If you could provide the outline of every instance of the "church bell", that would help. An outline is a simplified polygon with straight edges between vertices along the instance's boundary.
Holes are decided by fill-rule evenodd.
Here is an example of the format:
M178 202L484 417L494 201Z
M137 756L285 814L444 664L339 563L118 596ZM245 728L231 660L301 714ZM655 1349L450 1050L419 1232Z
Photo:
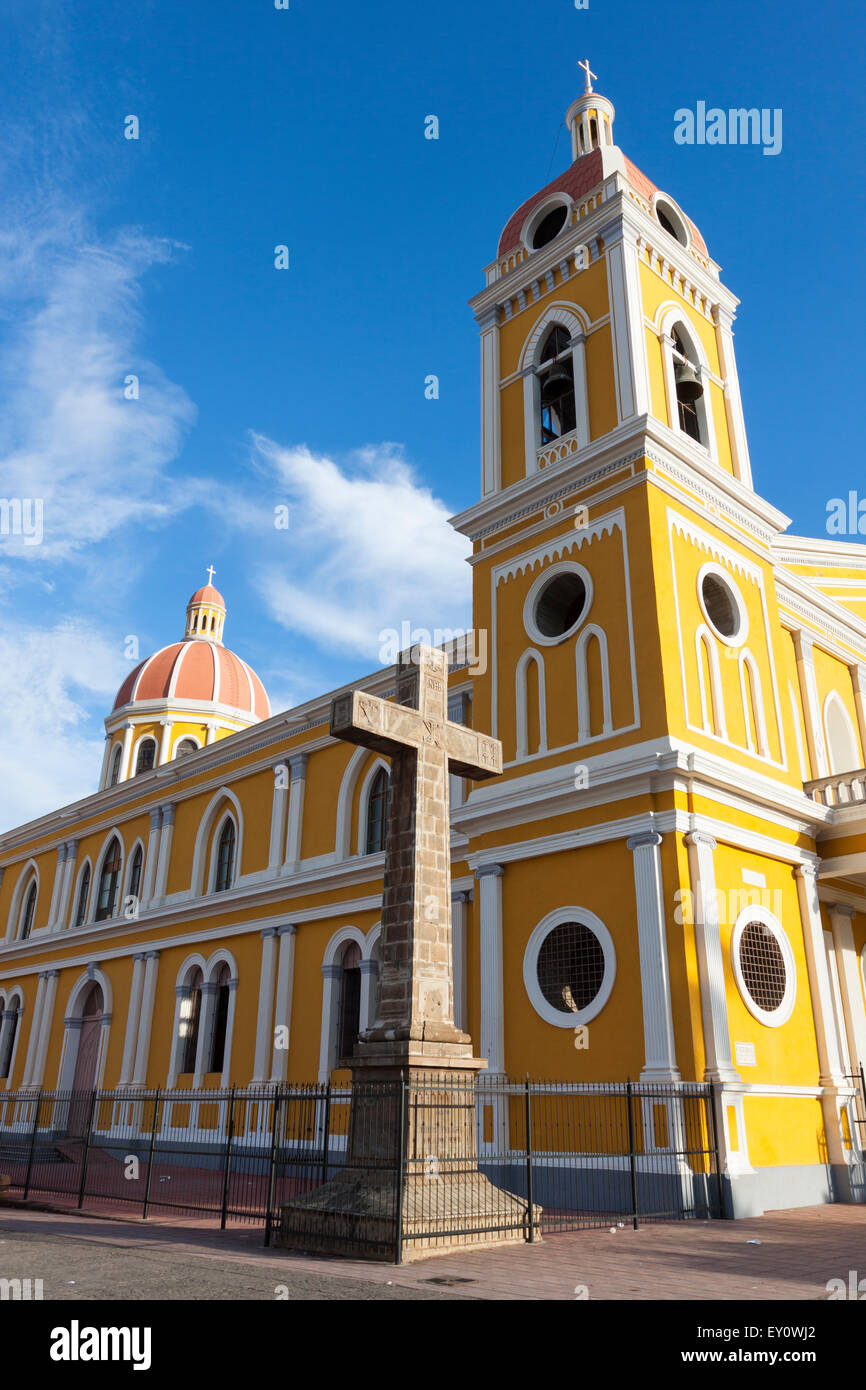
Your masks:
M541 400L543 405L549 405L558 400L573 388L571 375L563 365L555 365L543 382L541 388Z
M675 369L675 376L676 392L679 399L685 402L694 402L703 395L703 387L697 373L691 363L687 361L677 362Z

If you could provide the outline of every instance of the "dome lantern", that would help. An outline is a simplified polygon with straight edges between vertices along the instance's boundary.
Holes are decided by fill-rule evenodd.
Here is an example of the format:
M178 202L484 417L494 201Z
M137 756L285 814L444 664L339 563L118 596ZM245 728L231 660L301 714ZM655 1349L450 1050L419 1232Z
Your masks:
M585 91L570 107L564 118L572 136L572 160L576 161L597 148L612 147L614 143L612 131L615 112L611 101L592 90L592 79L597 76L590 71L588 59L578 65L585 73Z
M222 636L226 613L225 601L220 593L211 583L215 571L213 566L209 566L207 571L209 582L192 595L187 606L185 639L190 640L205 640L222 645Z

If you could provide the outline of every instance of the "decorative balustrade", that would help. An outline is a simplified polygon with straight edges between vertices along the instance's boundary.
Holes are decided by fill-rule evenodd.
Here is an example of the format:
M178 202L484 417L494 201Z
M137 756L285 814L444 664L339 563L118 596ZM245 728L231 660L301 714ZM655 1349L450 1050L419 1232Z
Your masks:
M830 807L843 807L847 805L866 804L866 768L863 768L809 781L804 784L804 791L820 804Z

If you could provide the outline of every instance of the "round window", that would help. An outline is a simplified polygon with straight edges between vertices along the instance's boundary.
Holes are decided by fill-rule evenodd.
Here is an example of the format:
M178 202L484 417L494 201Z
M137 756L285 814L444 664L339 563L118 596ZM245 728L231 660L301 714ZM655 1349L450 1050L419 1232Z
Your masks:
M557 1027L572 1028L593 1018L602 1010L612 990L616 967L614 946L609 932L599 918L585 908L560 908L547 917L535 928L528 942L524 959L524 982L531 1002L537 1013L547 1022Z
M555 1009L564 1013L578 1013L586 1009L598 995L603 981L605 964L604 953L599 940L590 929L579 922L566 922L555 928L546 938L539 952L537 966L537 975L539 987L547 1002Z
M531 591L527 615L527 625L537 638L548 643L560 640L571 633L579 624L588 607L588 586L581 573L571 569L564 569L549 577Z
M672 236L683 246L687 246L689 239L683 220L679 214L670 203L658 199L655 204L655 214L660 224L667 233Z
M546 245L554 239L562 229L565 224L568 210L565 205L557 205L546 214L537 225L532 234L532 249L538 249Z
M742 645L747 635L748 626L743 603L737 590L724 572L715 565L703 566L698 578L698 589L701 606L707 621L717 636L729 644Z
M768 911L753 907L744 910L737 922L732 939L732 957L735 975L743 1000L756 1018L770 1026L778 1026L789 1018L793 1007L795 991L795 968L791 947L780 925Z

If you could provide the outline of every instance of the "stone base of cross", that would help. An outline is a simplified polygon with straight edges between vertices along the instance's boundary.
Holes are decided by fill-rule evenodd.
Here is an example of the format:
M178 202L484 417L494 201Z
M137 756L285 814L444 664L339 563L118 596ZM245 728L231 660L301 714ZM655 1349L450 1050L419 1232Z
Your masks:
M353 1060L361 1065L399 1050L382 1044L411 1043L425 1052L443 1044L468 1055L472 1040L455 1027L453 1015L453 977L450 872L449 772L479 780L501 774L502 754L500 741L447 719L448 656L440 650L421 644L415 661L401 657L393 703L357 690L336 698L332 704L331 735L391 756L391 778L385 854L378 1017L363 1035Z

